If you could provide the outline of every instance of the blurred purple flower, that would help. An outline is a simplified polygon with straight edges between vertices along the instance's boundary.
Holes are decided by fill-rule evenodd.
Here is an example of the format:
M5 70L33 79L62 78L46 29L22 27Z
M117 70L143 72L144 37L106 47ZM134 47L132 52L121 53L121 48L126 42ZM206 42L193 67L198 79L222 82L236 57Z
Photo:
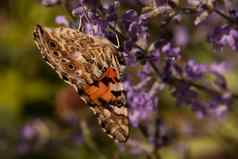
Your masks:
M143 65L143 69L142 70L138 72L138 77L140 77L140 79L145 79L150 76L151 76L152 70L151 66L147 63Z
M148 93L146 92L144 88L148 81L149 83L150 79L151 78L146 78L148 79L145 79L141 82L135 86L134 87L130 81L126 81L124 84L127 92L127 96L129 104L129 119L131 123L134 127L138 127L138 126L141 121L145 121L148 120L152 112L154 112L155 109L158 105L158 97L155 96L159 87L158 84L155 83Z
M78 130L74 132L72 132L74 133L70 135L70 140L74 143L78 145L81 145L84 141L83 135L81 130L82 129Z
M156 148L160 148L169 144L173 141L175 137L175 133L173 129L167 127L159 117L157 117L155 123L155 127L154 131L150 136L150 141L154 146Z
M49 129L46 123L39 119L35 119L26 123L22 128L20 132L20 141L17 146L17 151L19 154L23 154L28 153L37 148L39 148L43 146L48 142L49 138L49 133L50 135Z
M104 31L102 25L101 26L99 21L96 25L96 23L92 24L94 23L85 23L84 28L85 26L84 31L84 32L88 33L88 34L100 36L104 36Z
M151 61L153 61L158 62L160 58L161 54L160 49L156 49L158 48L154 49L150 52L149 59Z
M229 12L229 13L234 20L237 21L238 21L238 9L231 9Z
M223 25L223 26L218 27L210 34L208 38L209 40L213 45L215 49L219 50L223 49L224 46L228 46L233 50L238 50L238 30L227 25Z
M46 6L49 6L54 5L60 3L60 0L41 0L41 3Z
M128 10L123 14L122 19L123 24L126 30L127 29L129 28L131 23L138 18L138 14L135 10L131 9L132 10Z
M41 120L40 119L36 119L31 121L30 121L25 124L21 131L21 135L22 139L27 140L25 141L30 140L32 140L36 138L40 137L41 133L49 133L47 132L48 128L45 123Z
M117 19L117 8L119 7L119 3L120 2L116 1L109 3L98 4L92 0L93 1L86 1L80 2L73 6L72 9L72 14L77 17L79 17L82 28L82 31L92 35L95 35L110 38L116 35L111 35L114 34L110 32L109 25L113 25L114 23ZM88 7L87 4L89 4L94 7ZM97 12L100 12L100 16L99 15ZM104 18L100 17L104 16Z
M69 26L69 22L66 18L65 16L58 16L55 18L55 22L60 25L67 26Z
M72 15L82 18L82 17L86 17L87 16L87 12L85 8L83 6L79 6L79 7L73 9L72 11Z
M193 60L189 60L186 65L185 67L185 71L188 78L195 80L200 79L206 71L207 70L207 66L203 64L199 64L197 63Z
M118 17L117 14L117 9L118 9L120 5L119 1L115 1L111 3L104 3L102 7L102 10L106 16L106 21L108 22L112 22L116 21Z
M23 127L22 132L22 137L26 139L30 139L34 138L37 134L36 135L36 130L33 126L32 128L32 125L25 125L25 127Z
M122 16L122 23L124 27L124 29L128 32L129 36L129 38L133 39L135 42L140 39L147 41L148 34L147 17L144 15L139 15L135 10L131 9L129 10L127 10Z
M176 104L179 105L185 105L183 104L188 105L193 104L193 103L197 98L198 94L193 90L192 90L190 85L185 82L182 82L178 84L176 88L172 94L175 96L176 100Z
M215 100L211 100L209 103L209 106L207 110L207 112L208 112L210 116L219 117L221 117L225 115L228 110L228 108L226 104L224 103L225 102L217 99L213 99Z
M178 27L176 27L175 32L175 39L174 37L175 43L179 46L184 46L188 43L189 39L189 37L188 33L187 28L180 26Z
M151 56L157 57L157 60L159 60L159 57L162 55L160 54L164 54L165 58L165 60L176 60L180 58L181 56L181 48L177 46L176 46L171 42L169 42L171 41L166 39L162 37L160 39L155 42L154 42L153 46L154 45L152 50L151 52Z
M223 62L221 63L213 63L208 66L209 67L209 71L212 72L220 74L224 74L225 73L231 68L230 64L226 63L227 62Z
M168 43L164 45L161 49L163 53L164 53L168 56L170 57L179 58L180 57L181 49L178 47L173 47L171 43L169 41Z
M154 1L157 6L169 5L170 2L173 2L169 0L156 0Z

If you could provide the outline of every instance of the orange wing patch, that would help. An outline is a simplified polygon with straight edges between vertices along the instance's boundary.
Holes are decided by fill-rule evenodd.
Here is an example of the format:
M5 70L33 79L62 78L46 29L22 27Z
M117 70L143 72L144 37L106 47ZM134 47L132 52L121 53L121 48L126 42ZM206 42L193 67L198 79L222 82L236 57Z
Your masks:
M116 92L119 94L123 91L121 90L115 90L115 88L120 88L120 82L118 78L118 74L116 69L109 67L104 73L102 77L97 81L91 85L90 85L84 89L85 92L92 102L94 102L90 104L93 104L90 109L96 114L100 125L102 126L103 131L107 133L109 137L113 138L115 141L120 142L126 142L128 135L129 131L128 126L128 115L127 108L124 106L126 105L114 104L118 101L120 101L122 96L114 93Z
M112 95L110 91L110 88L104 84L104 83L100 81L99 83L98 81L98 86L93 85L86 88L85 89L85 93L89 96L90 100L94 101L95 102L99 97L108 102L112 100Z
M113 100L113 96L111 92L111 89L109 85L110 82L116 83L117 81L117 77L118 75L115 69L111 67L109 67L105 72L103 76L97 82L92 85L86 87L84 91L89 97L92 101L96 101L99 97L106 102L109 102ZM106 80L108 81L105 81Z
M113 82L116 82L116 80L118 76L118 75L115 69L110 67L106 70L105 75L105 77L112 79Z

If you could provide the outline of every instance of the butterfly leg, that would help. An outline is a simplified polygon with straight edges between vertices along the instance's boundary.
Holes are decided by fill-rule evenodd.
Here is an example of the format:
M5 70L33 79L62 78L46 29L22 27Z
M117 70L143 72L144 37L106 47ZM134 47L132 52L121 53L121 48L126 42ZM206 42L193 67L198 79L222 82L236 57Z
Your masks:
M82 31L82 17L80 16L79 18L79 22L77 30L80 32Z
M114 45L118 50L120 47L120 43L119 38L117 33L115 33L116 35L116 39L117 45L114 44Z

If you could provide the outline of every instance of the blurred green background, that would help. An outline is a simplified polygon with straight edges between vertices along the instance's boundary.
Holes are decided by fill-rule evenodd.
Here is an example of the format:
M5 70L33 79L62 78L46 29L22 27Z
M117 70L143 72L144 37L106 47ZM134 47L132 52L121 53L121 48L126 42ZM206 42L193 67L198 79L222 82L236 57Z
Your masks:
M42 24L48 26L55 26L55 15L68 15L61 5L49 8L43 6L36 0L6 0L1 2L0 7L0 130L7 130L7 139L12 140L10 145L4 147L5 142L0 142L1 155L5 158L17 157L10 153L14 150L17 140L17 136L22 125L27 121L33 118L38 117L53 119L55 118L55 105L58 92L67 87L47 65L42 61L39 53L33 43L32 34L33 29L36 24ZM181 159L185 158L190 159L234 159L238 158L236 154L238 149L238 110L235 103L226 117L219 119L209 118L200 119L196 118L189 108L181 107L175 107L175 101L166 93L161 95L161 115L165 121L171 128L175 129L176 135L176 139L171 145L163 147L159 151L162 159ZM36 152L30 155L16 156L22 158L26 157L31 158L57 158L61 159L86 158L151 158L146 152L138 153L132 153L129 151L119 150L111 140L105 139L105 136L100 134L96 136L104 139L97 138L95 142L88 138L85 144L73 145L65 144L59 149L55 149ZM204 42L196 42L186 50L188 57L192 56L203 62L209 61L214 57L208 52L212 49ZM237 82L238 77L237 72L228 72L226 75L230 88L238 93ZM215 55L219 58L231 59L233 55L237 60L237 55L230 53L225 54ZM149 147L149 144L141 141L142 147ZM193 55L188 54L193 49Z

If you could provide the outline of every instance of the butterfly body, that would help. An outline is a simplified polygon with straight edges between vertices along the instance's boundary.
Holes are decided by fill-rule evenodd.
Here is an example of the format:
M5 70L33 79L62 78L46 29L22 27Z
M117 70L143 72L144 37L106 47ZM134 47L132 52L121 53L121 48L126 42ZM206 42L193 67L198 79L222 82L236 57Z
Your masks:
M128 111L126 103L126 97L124 92L122 83L120 82L121 66L118 60L118 52L111 42L105 38L92 36L71 28L61 27L53 29L48 28L37 25L34 31L34 40L36 45L41 52L43 58L57 73L64 81L73 86L81 97L89 106L96 116L102 128L110 137L119 142L124 142L127 140L129 132L128 123Z

